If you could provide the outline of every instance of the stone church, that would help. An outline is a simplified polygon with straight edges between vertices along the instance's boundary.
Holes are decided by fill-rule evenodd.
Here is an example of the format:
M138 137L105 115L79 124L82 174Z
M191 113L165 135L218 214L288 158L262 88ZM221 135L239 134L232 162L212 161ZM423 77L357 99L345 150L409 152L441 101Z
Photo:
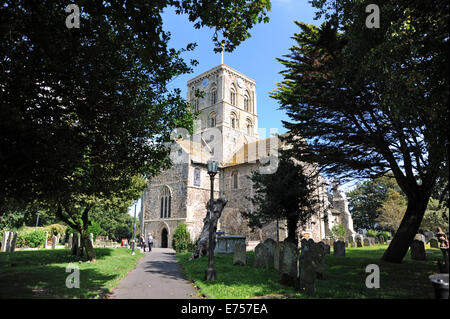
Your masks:
M154 247L171 247L173 232L180 222L186 223L192 240L197 239L203 226L203 220L206 215L206 204L210 197L211 182L207 170L207 161L214 157L219 163L219 170L214 179L214 198L225 197L228 201L218 224L218 230L228 235L244 235L249 240L264 240L268 238L283 240L288 236L283 222L266 225L263 229L251 232L240 212L252 209L251 202L246 198L252 196L253 190L249 177L254 170L267 173L276 168L278 150L281 146L277 135L261 139L258 135L258 122L256 84L254 80L225 64L221 64L187 81L188 101L193 110L198 111L199 115L194 127L194 136L189 136L181 129L176 132L179 139L170 146L173 165L150 181L144 194L142 204L144 230L145 234L151 233L156 242ZM341 222L347 229L347 234L354 236L353 224L348 209L345 194L339 190L338 184L334 182L331 195L327 190L322 177L318 177L317 182L321 185L317 190L317 195L321 203L316 213L306 225L299 229L299 237L304 236L318 241L330 235L332 226Z

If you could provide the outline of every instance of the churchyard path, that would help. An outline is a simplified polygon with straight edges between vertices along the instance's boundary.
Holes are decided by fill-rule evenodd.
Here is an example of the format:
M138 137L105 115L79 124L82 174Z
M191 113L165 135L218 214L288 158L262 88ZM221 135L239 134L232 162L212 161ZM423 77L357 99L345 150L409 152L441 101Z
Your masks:
M118 285L107 298L118 299L187 299L198 298L196 291L192 283L186 279L176 259L174 250L167 248L153 248L151 252L145 252L145 256L140 259L135 269L130 272L126 277L122 279Z

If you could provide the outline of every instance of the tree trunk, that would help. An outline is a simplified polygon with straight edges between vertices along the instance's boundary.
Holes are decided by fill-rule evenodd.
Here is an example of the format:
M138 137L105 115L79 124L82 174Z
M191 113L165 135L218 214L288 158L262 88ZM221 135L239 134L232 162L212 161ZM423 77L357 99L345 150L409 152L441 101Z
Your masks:
M401 263L401 262L408 251L409 247L418 231L424 215L431 194L427 194L416 192L415 195L408 198L408 204L406 212L396 233L389 246L383 255L382 259L389 262L397 263Z
M287 225L288 235L287 239L292 242L296 245L298 245L298 243L297 228L299 219L297 218L288 218L287 221Z
M86 230L83 230L81 234L81 254L83 251L83 247L84 249L87 257L89 261L93 261L92 262L96 260L96 256L94 248L90 240L89 235L86 228Z

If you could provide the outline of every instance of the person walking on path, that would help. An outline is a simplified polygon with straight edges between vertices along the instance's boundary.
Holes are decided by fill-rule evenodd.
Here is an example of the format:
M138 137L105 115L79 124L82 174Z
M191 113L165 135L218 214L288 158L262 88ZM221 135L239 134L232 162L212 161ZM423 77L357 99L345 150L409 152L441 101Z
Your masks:
M145 251L145 246L146 248L145 243L145 241L144 234L141 234L140 239L140 246L143 250L144 253Z
M148 237L147 241L148 241L149 252L153 251L152 250L153 241L153 237L152 237L151 233L148 233Z

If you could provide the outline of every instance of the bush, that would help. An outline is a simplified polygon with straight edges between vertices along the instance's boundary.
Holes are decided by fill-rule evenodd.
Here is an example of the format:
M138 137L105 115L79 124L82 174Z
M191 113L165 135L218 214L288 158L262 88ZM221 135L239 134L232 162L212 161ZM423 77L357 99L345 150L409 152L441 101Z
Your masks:
M104 232L104 231L101 227L99 223L94 221L91 221L91 225L89 226L88 227L88 234L92 233L93 235L93 240L95 241L97 237L98 236L103 234Z
M334 239L341 240L345 240L346 235L346 231L344 226L341 224L339 224L332 227L332 236Z
M42 228L43 232L48 231L49 236L51 237L51 236L60 234L61 236L66 233L67 226L60 224L52 224Z
M379 232L378 231L377 236L383 236L385 240L386 241L390 239L391 238L391 234L390 233L386 231L381 231L383 232Z
M174 250L178 253L180 252L187 251L192 248L192 244L190 239L190 235L187 229L187 227L185 223L180 223L176 228L173 235L172 246Z
M378 235L377 231L370 229L368 230L367 231L366 236L369 237L377 237Z
M29 247L33 248L43 246L44 242L46 238L45 231L41 230L37 230L32 232L24 233L19 233L17 237L16 246L19 247Z

